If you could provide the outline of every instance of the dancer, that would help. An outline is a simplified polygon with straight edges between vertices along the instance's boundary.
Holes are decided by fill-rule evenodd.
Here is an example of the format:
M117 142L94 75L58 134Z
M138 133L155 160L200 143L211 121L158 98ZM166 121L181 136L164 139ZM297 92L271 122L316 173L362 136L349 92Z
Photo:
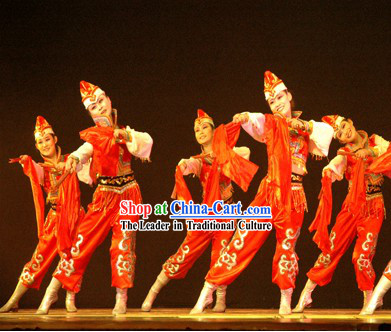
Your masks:
M203 203L210 205L215 201L222 199L226 204L233 203L233 189L231 180L237 183L245 192L258 167L248 161L251 151L246 147L240 147L231 149L235 144L239 136L240 125L230 124L215 129L213 119L202 110L198 110L198 116L195 121L194 128L196 140L201 146L202 153L189 159L182 159L177 167L176 184L173 198L182 199L190 202L191 198L183 179L183 175L193 174L199 177L203 190ZM232 236L233 230L223 231L188 231L185 239L176 253L165 262L161 271L142 305L142 311L150 311L154 301L162 288L172 279L183 279L195 262L212 241L211 268L215 263L220 254ZM225 298L227 285L221 285L217 288L216 297L216 302L213 312L224 312L226 308ZM213 189L213 182L219 187ZM226 148L222 149L222 143L226 144ZM231 155L230 160L226 157Z
M24 267L14 292L6 304L0 309L1 313L18 310L18 302L29 288L39 289L43 279L57 253L61 255L68 255L71 248L71 241L79 219L83 217L84 211L80 206L80 193L76 177L72 176L65 180L65 175L58 167L67 160L68 155L61 155L61 149L57 144L58 140L51 126L42 116L37 116L34 132L36 147L44 161L43 163L35 163L30 156L24 155L9 162L18 162L22 165L24 173L30 178L35 206L39 241L31 259ZM77 310L74 303L75 297L73 292L68 291L66 297L66 308L69 313ZM44 212L45 206L41 185L47 194L46 202L50 209L44 220ZM72 210L66 207L65 198L72 206Z
M277 244L273 262L273 270L272 281L278 285L281 291L279 314L291 314L290 302L298 269L297 257L295 247L307 205L302 183L303 176L307 173L306 166L308 152L320 157L327 156L328 148L332 138L332 128L325 124L312 121L309 122L299 119L301 112L292 112L292 96L282 81L268 70L265 74L265 96L273 114L251 113L243 113L234 115L234 122L240 122L245 130L257 141L266 143L268 156L268 175L262 180L257 194L250 206L271 206L273 218L272 223L276 231ZM193 314L201 313L210 302L214 291L218 285L227 285L233 282L246 267L263 244L270 232L237 230L230 242L206 277L206 281L197 303L191 312Z
M369 139L366 131L355 129L352 120L336 115L323 117L323 121L330 124L334 129L334 137L345 145L339 149L338 154L323 170L322 189L322 195L316 217L309 230L317 229L314 240L322 251L313 268L307 273L308 279L294 312L301 312L312 303L311 293L317 285L323 286L328 284L332 279L333 274L341 258L353 241L357 237L352 259L354 265L358 286L364 296L364 308L371 297L375 279L375 272L372 266L372 260L375 254L378 236L384 217L384 203L381 188L383 181L383 174L364 174L364 170L370 163L372 159L381 155L387 150L389 143L378 135L372 135ZM349 183L349 192L336 219L336 223L328 236L327 226L331 220L332 198L331 183L336 180L342 180L344 174Z
M369 315L373 314L377 307L383 302L383 298L386 293L391 287L391 260L387 266L383 273L383 274L375 288L371 297L365 306L360 313L360 315ZM391 178L391 145L389 145L386 153L385 153L370 165L366 172L372 173L382 173L387 176Z
M71 154L64 168L72 173L79 163L86 164L91 158L90 176L98 185L85 217L79 226L75 239L71 259L62 259L58 268L54 274L56 281L46 293L41 305L42 311L47 313L61 285L69 291L78 292L81 280L90 259L96 248L104 241L110 230L112 230L112 244L110 249L112 277L112 286L116 288L116 302L113 311L113 315L126 313L127 297L127 289L133 287L136 257L135 253L136 237L135 231L121 231L119 208L120 200L132 200L134 204L142 203L141 193L131 168L131 155L148 161L151 152L153 141L149 134L138 132L128 127L124 128L119 128L116 123L117 119L117 111L112 108L111 100L101 88L83 80L80 84L82 101L96 125L81 132L80 137L86 142L76 151ZM140 217L131 215L130 220L136 222Z

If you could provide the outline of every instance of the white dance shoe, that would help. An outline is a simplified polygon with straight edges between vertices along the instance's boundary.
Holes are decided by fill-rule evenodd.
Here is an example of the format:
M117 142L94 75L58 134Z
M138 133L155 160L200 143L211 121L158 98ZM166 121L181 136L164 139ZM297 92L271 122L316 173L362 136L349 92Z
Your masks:
M166 275L162 269L155 282L152 286L149 292L142 305L141 310L145 312L149 312L150 311L155 300L157 296L160 291L170 280Z
M57 279L53 277L49 285L46 290L45 294L39 307L37 311L36 312L37 315L45 315L49 312L51 305L55 303L58 299L58 292L61 287L61 282L57 280Z
M217 285L212 284L205 281L204 286L201 292L197 302L193 309L192 309L190 313L191 315L198 314L202 313L206 307L207 308L213 301L213 294L217 287Z
M309 279L308 280L300 296L298 303L294 309L291 311L294 313L301 313L305 310L303 309L310 307L312 303L312 298L311 296L313 291L317 285L317 284Z

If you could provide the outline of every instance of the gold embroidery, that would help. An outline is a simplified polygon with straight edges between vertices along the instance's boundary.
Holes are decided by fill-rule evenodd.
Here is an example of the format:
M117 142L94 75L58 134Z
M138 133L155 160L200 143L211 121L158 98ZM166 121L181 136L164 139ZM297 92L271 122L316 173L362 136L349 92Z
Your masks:
M98 185L99 190L102 191L107 191L114 192L118 194L122 194L124 192L130 187L138 184L137 183L134 179L134 181L129 183L122 187L111 186L105 185Z
M128 174L128 175L117 177L100 177L98 180L100 185L113 185L120 186L134 180L134 175L132 174Z

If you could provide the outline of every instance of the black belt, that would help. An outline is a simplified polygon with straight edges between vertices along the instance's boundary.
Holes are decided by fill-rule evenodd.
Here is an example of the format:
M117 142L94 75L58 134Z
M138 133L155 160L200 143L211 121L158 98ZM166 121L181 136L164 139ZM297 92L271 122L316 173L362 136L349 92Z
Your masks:
M379 185L373 185L369 184L366 189L366 194L370 195L373 194L377 193L381 193L381 186Z
M291 173L291 183L302 183L303 179L303 176L295 173Z
M99 185L115 187L122 187L127 184L132 182L136 180L134 178L134 174L133 172L128 174L120 176L111 177L107 176L100 176L97 181Z

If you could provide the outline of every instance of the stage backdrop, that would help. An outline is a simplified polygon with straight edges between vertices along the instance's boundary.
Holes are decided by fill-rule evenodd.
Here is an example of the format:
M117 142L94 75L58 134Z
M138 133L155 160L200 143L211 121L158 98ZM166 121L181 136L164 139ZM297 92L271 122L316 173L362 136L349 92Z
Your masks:
M33 131L37 115L42 115L51 123L64 153L70 153L82 144L78 132L94 124L80 102L79 81L84 80L97 84L106 92L119 112L119 123L150 134L155 139L150 163L133 162L136 177L141 187L144 202L153 204L169 201L174 183L174 169L179 160L200 153L200 148L194 137L193 125L197 108L202 108L213 117L216 124L229 122L235 113L246 111L269 113L263 94L263 72L269 69L281 77L292 92L298 109L303 111L302 118L318 120L325 114L338 114L352 118L357 128L391 139L390 126L390 7L381 3L340 2L334 6L322 1L311 7L262 2L257 5L240 1L182 1L154 2L134 1L130 4L100 4L96 2L83 4L26 4L22 7L10 1L1 3L2 16L0 104L1 116L0 172L1 176L0 259L1 280L0 303L5 303L15 287L23 266L33 254L37 241L35 216L29 180L24 176L20 166L7 164L8 158L28 154L38 161L40 157L34 146ZM279 308L279 288L271 283L271 264L275 246L274 232L247 269L228 289L228 306L235 308ZM135 286L129 293L128 308L140 307L162 264L181 245L185 232L141 232L137 234L137 258ZM300 270L293 298L294 306L307 279L305 274L320 254L307 229L316 213L322 168L329 162L308 159L308 174L304 181L309 208L297 246ZM110 285L109 236L94 255L88 267L77 302L80 308L113 307L115 291ZM313 297L315 308L361 308L362 296L356 285L350 248L339 264L331 284L315 290ZM192 307L196 301L209 265L208 249L184 280L172 281L158 296L156 307ZM247 194L236 188L235 197L245 206L251 201L267 168L266 148L243 132L237 145L251 148L251 160L261 166ZM374 267L379 277L390 258L390 222L386 218L379 238ZM27 292L20 305L24 308L37 308L50 278L49 272L40 290ZM334 199L333 223L347 191L346 180L333 185ZM388 178L383 186L386 208L390 211L391 186ZM84 207L91 201L93 189L81 183ZM196 179L189 179L193 192L200 197L200 187ZM332 142L329 159L335 155L339 142ZM385 308L391 308L391 293L385 297ZM63 307L64 291L57 306Z

